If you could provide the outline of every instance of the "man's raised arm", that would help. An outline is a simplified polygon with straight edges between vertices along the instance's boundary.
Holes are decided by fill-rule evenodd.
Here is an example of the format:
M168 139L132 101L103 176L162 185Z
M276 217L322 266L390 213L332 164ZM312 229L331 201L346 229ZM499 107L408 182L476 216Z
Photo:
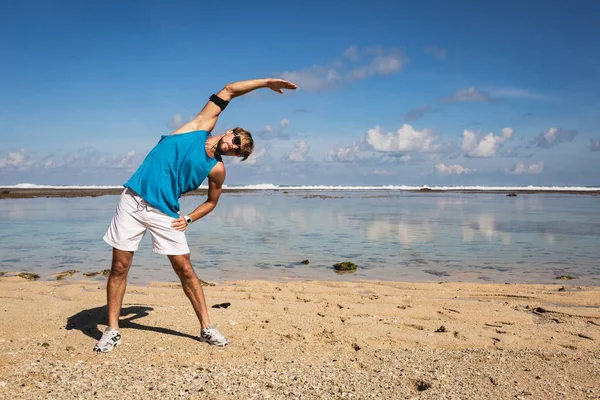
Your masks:
M268 88L278 93L283 94L283 89L293 90L297 88L295 84L291 82L279 79L271 78L266 78L262 79L258 79L241 81L227 84L224 88L215 95L211 96L209 100L197 116L191 121L185 124L171 134L179 134L199 130L205 130L210 132L215 127L218 117L232 99L248 93L259 88Z

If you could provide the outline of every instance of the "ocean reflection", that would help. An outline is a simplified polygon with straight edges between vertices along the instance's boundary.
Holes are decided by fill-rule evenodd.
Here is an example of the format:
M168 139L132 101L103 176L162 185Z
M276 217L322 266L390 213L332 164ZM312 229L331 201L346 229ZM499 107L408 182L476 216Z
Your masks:
M502 232L498 229L498 224L496 223L494 214L479 214L474 221L473 219L466 218L462 220L462 238L463 242L473 242L479 236L480 236L490 241L499 236L501 243L507 245L511 243L511 237L510 233Z
M593 196L532 195L511 197L501 194L431 194L392 192L376 196L367 196L361 192L336 193L330 198L306 198L301 193L293 194L251 192L246 194L223 195L214 211L190 227L187 233L193 263L206 279L301 277L309 279L332 279L332 263L350 260L360 265L360 270L344 279L464 279L506 281L552 282L557 274L572 274L600 284L600 274L597 261L600 257L600 220L597 215L598 199ZM95 271L109 267L111 249L102 241L119 196L102 196L97 198L8 200L0 202L0 222L3 228L0 234L0 271L40 270L55 271L62 268ZM135 257L132 272L139 281L176 279L165 257L152 253L150 238L145 237ZM203 202L204 198L188 196L181 199L182 212L189 212ZM298 264L302 259L310 259L310 265Z

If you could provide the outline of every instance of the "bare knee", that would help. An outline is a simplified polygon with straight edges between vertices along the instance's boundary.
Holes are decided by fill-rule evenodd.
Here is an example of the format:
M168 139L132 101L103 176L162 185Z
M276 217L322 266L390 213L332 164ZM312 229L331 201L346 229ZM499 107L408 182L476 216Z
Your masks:
M116 276L126 276L130 268L132 261L133 256L133 252L126 252L115 249L113 252L113 258L111 266L111 275Z
M169 256L173 269L180 279L188 279L195 278L196 276L190 261L189 254L184 255Z

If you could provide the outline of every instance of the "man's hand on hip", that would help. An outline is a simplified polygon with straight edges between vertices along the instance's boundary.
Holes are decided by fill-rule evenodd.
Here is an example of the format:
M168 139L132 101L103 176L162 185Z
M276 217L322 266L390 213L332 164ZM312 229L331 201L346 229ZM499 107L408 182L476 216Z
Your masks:
M184 232L186 229L188 225L184 216L182 216L179 212L179 218L172 220L172 222L171 227L177 230Z

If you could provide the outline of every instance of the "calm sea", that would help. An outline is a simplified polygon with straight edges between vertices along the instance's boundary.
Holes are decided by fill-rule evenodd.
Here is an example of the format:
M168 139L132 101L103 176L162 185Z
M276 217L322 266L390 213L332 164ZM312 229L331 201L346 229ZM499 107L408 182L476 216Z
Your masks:
M600 195L520 194L516 197L508 197L504 194L428 193L393 191L264 191L224 193L215 211L187 229L192 261L200 278L210 281L249 279L285 280L290 279L348 280L362 279L416 281L479 281L521 283L546 283L592 285L600 285ZM90 272L110 268L111 248L102 240L118 200L118 195L81 198L43 198L0 201L0 271L18 271L37 272L45 280L53 279L52 274L69 269ZM150 281L178 281L166 257L152 253L150 236L146 235L134 259L129 281L142 285ZM340 261L351 261L358 265L357 273L338 275L331 266ZM186 196L181 201L183 211L188 212L204 201L206 197ZM577 277L570 281L556 281L561 274Z

